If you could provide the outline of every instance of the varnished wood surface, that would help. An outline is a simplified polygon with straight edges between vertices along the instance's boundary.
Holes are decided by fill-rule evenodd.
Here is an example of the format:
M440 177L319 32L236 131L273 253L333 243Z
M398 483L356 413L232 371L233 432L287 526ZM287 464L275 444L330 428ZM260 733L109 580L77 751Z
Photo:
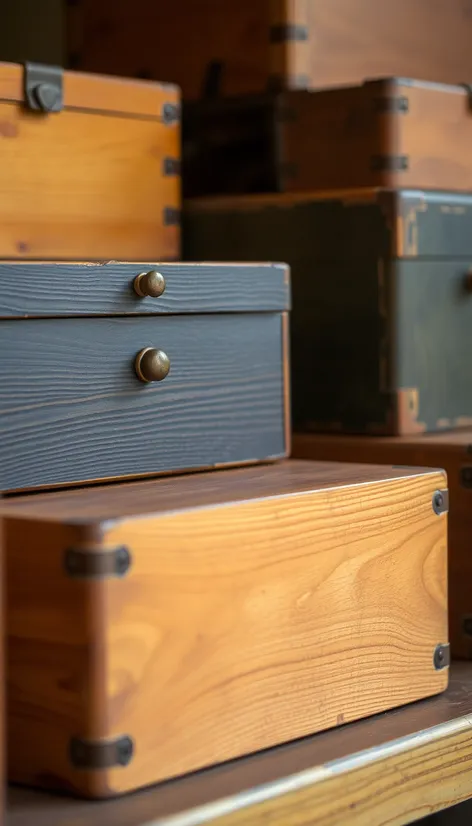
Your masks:
M121 515L113 519L88 517L83 527L65 514L58 520L43 499L43 513L26 518L22 509L4 516L8 590L9 770L11 779L100 797L119 794L444 691L447 685L448 669L436 670L433 659L436 646L447 642L446 548L447 515L433 512L433 497L446 483L443 472L383 471L360 468L365 480L356 484L342 465L318 487L315 476L323 477L323 469L314 467L310 486L307 466L295 467L293 490L268 495L263 483L259 491L252 471L235 472L240 481L247 476L247 496L239 501L208 498L208 506L187 505L186 486L215 484L209 475L172 481L176 498L182 487L182 500L175 510ZM126 767L77 771L68 758L70 737L113 738L126 734L134 740L134 756ZM64 553L70 546L88 554L124 546L130 550L131 567L123 577L71 578L64 571ZM283 468L267 470L275 480ZM155 482L157 504L161 482Z
M13 261L0 263L0 318L47 316L64 316L118 314L156 314L239 312L266 312L290 309L290 283L289 268L283 264L235 264L139 262L135 264L115 262L66 263ZM166 285L164 293L157 298L139 297L134 290L133 283L138 273L157 269L165 277Z
M367 822L385 826L409 824L426 815L461 802L472 796L472 663L453 663L448 690L444 694L369 719L344 726L177 780L159 785L134 795L114 801L95 803L79 801L13 787L9 791L8 826L89 826L197 826L201 824L262 826L269 822L275 826L310 826L315 822L321 826L339 826L340 821L362 826Z
M63 88L64 104L66 108L90 111L118 113L139 116L147 116L162 121L162 111L164 104L169 102L176 103L179 99L179 89L171 84L145 81L120 77L120 78L74 72L65 72L63 76ZM23 66L0 62L0 100L22 103L24 99Z
M472 659L472 638L468 621L472 618L472 557L470 549L470 539L472 528L472 488L468 482L464 483L464 473L469 473L472 480L472 429L465 429L460 431L402 437L341 436L314 434L295 434L293 441L293 455L299 459L324 461L381 462L387 465L418 465L443 468L447 471L450 496L448 580L449 584L449 618L450 638L453 656Z
M269 465L185 475L180 478L177 487L174 477L70 490L7 497L0 501L0 514L50 520L74 524L88 523L92 520L107 521L129 516L153 513L157 515L190 508L203 508L231 502L238 503L251 500L301 494L334 488L355 487L402 479L411 479L415 472L409 467L387 467L380 465L342 463L337 461L306 461L298 459ZM416 472L421 475L429 471L418 467Z
M398 75L457 83L466 82L472 71L469 46L472 28L471 0L399 0L393 5L375 0L331 0L327 3L308 0L224 0L178 0L172 4L156 4L150 0L136 0L132 10L126 0L108 0L98 5L91 0L68 5L68 48L70 62L84 70L146 76L176 82L182 86L185 98L200 98L205 89L205 77L211 63L221 64L219 90L224 96L265 90L271 76L287 88L299 88L301 83L316 87L361 82L366 78ZM270 37L271 26L307 26L307 35L298 39Z
M157 102L163 99L174 105L179 103L178 91L173 87L157 90L146 88L145 99L149 92L153 105L153 114L132 114L132 107L126 107L126 99L133 100L133 84L123 84L123 108L109 112L93 111L95 81L90 81L90 98L87 97L87 79L85 75L80 86L82 91L81 106L90 103L89 109L68 109L49 115L28 111L19 103L3 99L0 103L0 133L2 144L0 199L0 257L7 258L93 259L104 258L173 260L179 257L179 226L167 223L165 208L178 210L180 206L180 176L163 174L165 158L180 159L179 123L164 123ZM109 99L110 109L119 103L120 82L112 79L110 98L106 82L96 103ZM11 71L3 65L0 74L0 96ZM136 98L138 112L142 109L139 83Z
M285 372L286 344L282 313L228 313L160 317L8 320L0 322L0 490L6 491L244 463L284 456L285 452ZM170 360L170 371L164 381L148 384L138 381L133 363L138 353L147 346L163 350Z

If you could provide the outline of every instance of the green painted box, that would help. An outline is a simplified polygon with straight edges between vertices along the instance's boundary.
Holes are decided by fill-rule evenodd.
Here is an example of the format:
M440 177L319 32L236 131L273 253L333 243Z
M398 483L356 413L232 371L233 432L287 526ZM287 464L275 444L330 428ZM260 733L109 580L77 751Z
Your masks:
M202 199L187 202L184 218L184 256L201 260L281 260L291 265L293 308L291 319L291 346L293 419L297 429L394 435L446 430L472 425L472 372L469 359L472 348L472 195L404 190L367 189L331 192Z

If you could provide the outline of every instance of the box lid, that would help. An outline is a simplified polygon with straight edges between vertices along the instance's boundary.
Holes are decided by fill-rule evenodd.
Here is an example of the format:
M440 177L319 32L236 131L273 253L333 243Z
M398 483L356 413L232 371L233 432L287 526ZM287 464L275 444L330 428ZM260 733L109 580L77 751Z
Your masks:
M51 67L40 64L29 64L21 65L2 62L0 66L0 101L9 101L27 105L28 89L33 91L33 98L37 93L33 90L40 86L53 86L56 82L62 86L62 105L67 109L114 113L121 113L138 117L155 117L159 120L174 121L179 115L178 105L180 97L179 88L173 85L141 80L65 71L58 67ZM31 108L42 109L34 100ZM44 111L59 111L56 109L48 110ZM170 110L169 105L175 107Z
M0 319L43 317L63 317L105 315L130 315L284 311L290 309L290 278L288 266L284 264L258 263L176 263L64 262L2 261L0 265ZM156 273L149 281L138 277Z
M200 241L208 248L211 226L212 248L218 257L222 252L247 255L247 222L252 221L251 244L252 255L267 257L268 238L274 258L286 258L287 236L298 255L301 251L312 260L362 260L376 258L472 258L472 194L442 191L396 190L365 188L359 189L239 196L210 197L188 200L185 205L184 220L184 244L197 257L201 254Z

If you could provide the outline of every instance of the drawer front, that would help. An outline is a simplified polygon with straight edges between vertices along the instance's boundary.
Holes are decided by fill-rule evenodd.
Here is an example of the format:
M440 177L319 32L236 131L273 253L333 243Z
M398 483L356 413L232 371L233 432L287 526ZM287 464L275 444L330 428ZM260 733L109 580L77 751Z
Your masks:
M89 319L6 321L0 323L0 486L3 491L182 470L253 461L283 456L287 448L285 431L287 402L286 321L285 314L253 314L242 314L124 319ZM135 369L136 354L148 347L163 350L170 360L170 371L163 381L144 383L138 379Z
M84 264L79 263L25 262L0 263L0 318L121 314L157 314L280 311L289 310L290 298L289 268L283 264L233 264L187 263L165 264L137 263L125 264L117 262ZM158 272L157 295L151 296L145 293L153 286L145 279L137 282L138 275L153 272Z

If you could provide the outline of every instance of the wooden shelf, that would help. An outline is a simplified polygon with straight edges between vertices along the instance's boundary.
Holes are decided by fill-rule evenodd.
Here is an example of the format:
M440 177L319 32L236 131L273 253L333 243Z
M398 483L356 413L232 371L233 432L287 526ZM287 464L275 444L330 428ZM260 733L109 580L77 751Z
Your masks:
M8 826L94 826L192 826L209 823L219 826L263 825L302 826L316 822L318 826L332 826L345 822L352 826L371 823L401 826L472 797L472 663L453 663L449 689L443 695L246 758L149 789L133 795L98 803L79 801L12 787L9 794Z

